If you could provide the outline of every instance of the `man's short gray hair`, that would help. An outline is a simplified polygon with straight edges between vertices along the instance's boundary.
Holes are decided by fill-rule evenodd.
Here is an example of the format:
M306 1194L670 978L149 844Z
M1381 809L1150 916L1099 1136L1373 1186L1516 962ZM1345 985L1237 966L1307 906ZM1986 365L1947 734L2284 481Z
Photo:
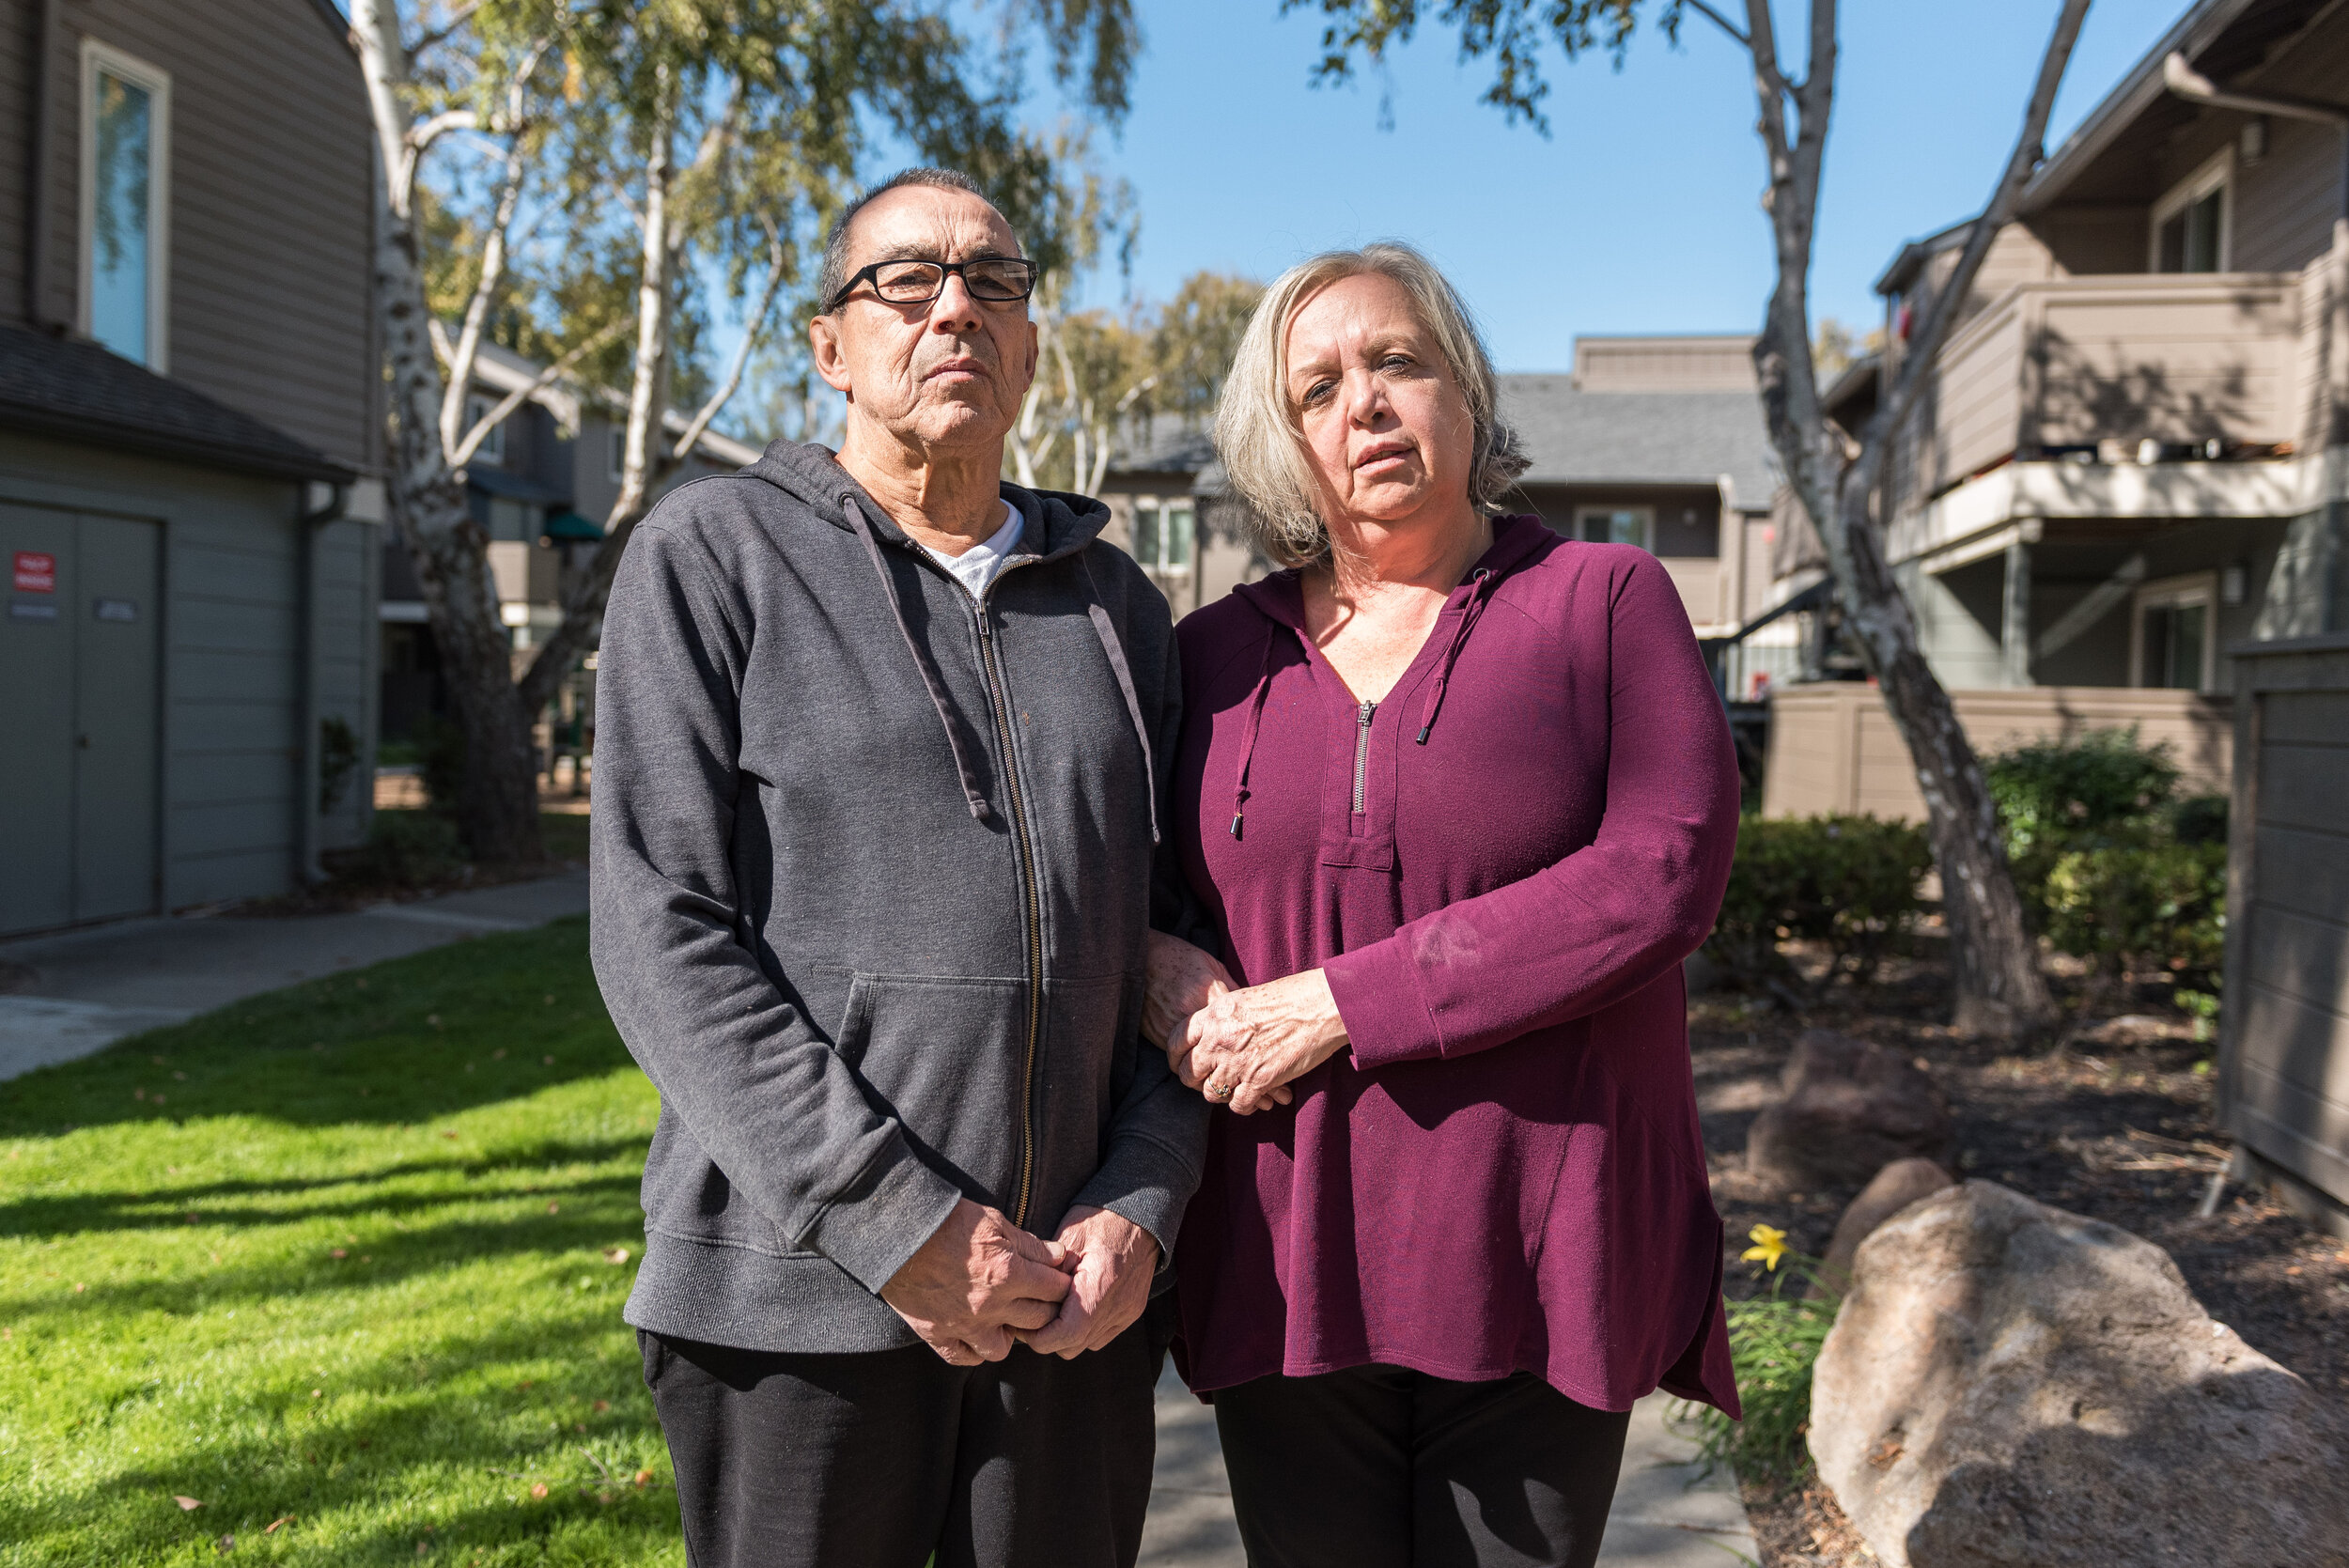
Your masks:
M973 178L957 170L926 166L905 169L863 193L840 213L828 233L817 281L817 306L819 314L830 310L840 292L848 286L850 229L857 216L875 199L894 190L911 187L961 191L995 205Z
M1286 338L1293 318L1307 299L1331 284L1358 275L1384 275L1403 287L1466 398L1473 422L1468 496L1480 510L1493 514L1529 464L1515 430L1499 417L1497 380L1480 334L1457 294L1431 261L1408 244L1385 241L1360 249L1323 253L1287 271L1266 291L1245 331L1219 403L1214 430L1216 447L1229 480L1252 513L1243 526L1259 551L1283 567L1309 564L1328 557L1331 545L1286 383Z

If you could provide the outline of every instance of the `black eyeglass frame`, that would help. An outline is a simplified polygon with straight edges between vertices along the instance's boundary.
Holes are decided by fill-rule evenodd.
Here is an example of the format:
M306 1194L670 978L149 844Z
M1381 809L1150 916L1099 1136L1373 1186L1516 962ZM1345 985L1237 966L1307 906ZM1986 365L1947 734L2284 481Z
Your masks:
M1017 256L978 256L957 262L944 262L915 256L895 256L871 263L851 275L825 307L828 313L848 301L859 286L870 280L875 286L877 302L892 305L929 304L941 297L948 274L963 276L966 289L970 289L969 267L1012 265L1026 269L1027 286L1019 293L1004 299L991 299L972 290L972 298L988 303L1019 303L1032 297L1041 272L1035 261ZM883 268L910 264L940 268L937 285L933 291L919 299L892 300L879 294L878 273Z

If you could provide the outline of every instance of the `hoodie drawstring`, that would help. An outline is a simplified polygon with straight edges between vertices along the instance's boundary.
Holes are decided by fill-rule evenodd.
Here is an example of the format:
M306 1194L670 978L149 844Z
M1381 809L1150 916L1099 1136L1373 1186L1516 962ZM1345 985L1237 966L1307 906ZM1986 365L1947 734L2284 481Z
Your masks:
M1077 555L1088 588L1088 613L1118 685L1144 760L1152 846L1160 844L1160 831L1156 808L1156 777L1152 745L1128 664L1112 621L1100 601L1097 584L1082 551Z
M852 495L843 495L842 504L852 529L863 541L901 634L916 664L946 736L972 817L983 823L990 820L991 811L979 785L971 756L941 675L926 646L915 637L907 620L898 593L869 522Z
M1474 586L1466 608L1448 646L1416 737L1416 744L1425 746L1441 707L1450 674L1474 624L1478 621L1499 579L1490 569L1479 567L1473 574Z
M1258 678L1251 694L1248 716L1244 726L1235 798L1235 814L1228 831L1235 840L1241 839L1245 805L1250 797L1249 777L1255 744L1273 671L1273 656L1278 629L1268 626Z

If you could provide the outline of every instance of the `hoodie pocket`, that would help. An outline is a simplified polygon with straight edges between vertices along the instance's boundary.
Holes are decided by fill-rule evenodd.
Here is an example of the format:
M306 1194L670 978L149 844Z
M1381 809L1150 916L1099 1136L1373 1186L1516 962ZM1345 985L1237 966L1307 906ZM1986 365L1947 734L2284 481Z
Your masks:
M916 1155L976 1201L1009 1211L1016 1201L1024 1142L1034 1137L1027 1110L1041 1065L1041 1020L1032 1027L1026 980L858 973L854 975L834 1049L858 1077L876 1111L899 1120Z

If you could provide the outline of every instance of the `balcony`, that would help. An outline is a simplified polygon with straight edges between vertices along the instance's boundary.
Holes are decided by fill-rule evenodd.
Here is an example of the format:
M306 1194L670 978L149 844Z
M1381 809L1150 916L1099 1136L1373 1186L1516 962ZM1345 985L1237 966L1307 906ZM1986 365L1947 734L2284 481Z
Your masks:
M2012 460L2138 461L2140 449L2161 461L2192 457L2271 456L2296 437L2300 275L2296 273L2096 274L2025 284L2009 290L1952 334L1911 427L1893 455L1890 513L1907 514L1966 480Z

